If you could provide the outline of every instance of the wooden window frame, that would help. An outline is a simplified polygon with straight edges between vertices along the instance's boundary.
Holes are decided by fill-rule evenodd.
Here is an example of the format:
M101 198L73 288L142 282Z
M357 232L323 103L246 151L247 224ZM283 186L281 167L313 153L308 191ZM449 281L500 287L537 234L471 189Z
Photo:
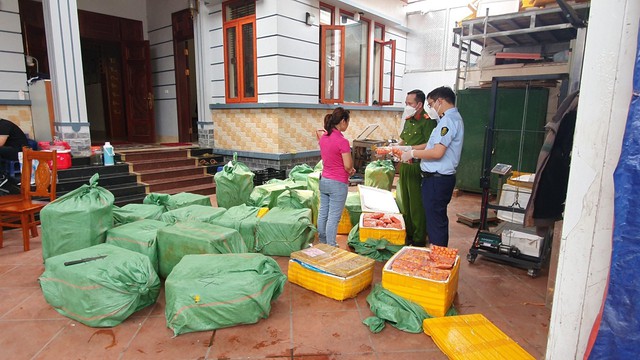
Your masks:
M257 72L257 62L256 19L255 14L253 15L231 20L226 20L226 6L236 3L243 2L240 0L235 1L230 1L223 3L223 40L225 76L225 103L256 103L258 99ZM253 44L253 69L254 97L244 97L245 88L244 65L244 52L242 47L242 43L244 38L242 34L242 26L247 24L252 24L253 30L253 36L251 40ZM238 96L235 98L230 98L230 87L227 68L229 63L228 52L227 28L236 27L236 59L236 80L238 84Z
M373 35L374 41L376 40L385 41L386 29L384 24L378 23L374 23L373 31ZM381 34L381 39L375 39L375 31L376 27L378 27L382 29Z
M378 85L378 93L380 98L374 100L378 100L378 105L394 105L395 79L395 64L396 42L395 40L382 41L378 40L374 40L374 53L375 51L375 44L379 44L382 48L380 62L380 68L379 74L380 82ZM384 47L387 45L391 45L391 64L390 87L390 97L389 101L382 101L383 94L384 80L383 82L384 74L384 63L385 59L384 54Z
M369 19L364 17L360 17L360 22L366 22L368 25L368 31L366 39L367 43L366 62L366 69L365 73L366 78L365 83L365 97L364 102L351 102L345 103L351 105L369 105L369 92L370 80L369 76L370 70L370 66L372 47L371 39L373 32L372 26L373 22ZM338 18L341 19L342 14L352 18L354 17L354 13L345 10L340 10ZM344 94L344 76L341 83L341 93ZM347 26L339 25L345 27L345 31ZM343 64L347 63L343 60ZM344 104L344 98L343 101Z
M326 104L343 103L344 97L344 56L343 58L345 43L345 27L340 25L321 25L320 30L321 37L320 46L320 102ZM333 31L336 30L340 30L341 37L339 54L340 54L340 71L339 77L340 81L338 94L338 98L325 98L325 93L326 85L325 80L326 70L325 72L326 64L326 59L327 59L325 51L326 45L326 40L325 31Z
M330 5L322 2L319 3L318 18L318 23L320 20L320 9L323 8L330 9L331 13L331 24L319 24L322 25L335 25L335 6Z

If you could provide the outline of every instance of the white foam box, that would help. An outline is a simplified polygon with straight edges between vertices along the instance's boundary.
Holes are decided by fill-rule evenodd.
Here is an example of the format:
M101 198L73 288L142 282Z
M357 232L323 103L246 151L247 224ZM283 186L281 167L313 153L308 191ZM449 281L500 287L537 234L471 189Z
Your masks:
M505 245L514 246L518 248L522 254L534 257L539 257L540 255L543 241L543 237L533 234L531 234L515 230L507 229L502 232L502 243Z

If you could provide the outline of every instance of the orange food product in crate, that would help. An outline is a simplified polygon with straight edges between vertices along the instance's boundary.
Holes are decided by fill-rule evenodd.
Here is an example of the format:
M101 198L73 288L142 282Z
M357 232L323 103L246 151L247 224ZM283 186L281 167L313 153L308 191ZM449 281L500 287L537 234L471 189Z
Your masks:
M428 249L415 247L404 247L389 260L383 269L382 280L382 286L395 294L417 303L424 308L427 313L435 317L444 316L450 307L457 291L459 274L460 258L451 252L445 256L443 253L448 251L436 248L434 253Z
M380 239L384 238L394 245L405 245L406 230L404 220L401 214L369 213L363 213L361 215L359 227L360 237L360 241L363 242L369 238L376 239Z

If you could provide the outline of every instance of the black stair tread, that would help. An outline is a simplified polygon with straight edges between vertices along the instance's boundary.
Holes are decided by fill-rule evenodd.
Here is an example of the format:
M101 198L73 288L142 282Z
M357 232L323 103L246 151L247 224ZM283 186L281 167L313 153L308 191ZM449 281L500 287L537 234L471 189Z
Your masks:
M158 172L169 173L173 171L187 170L197 168L199 167L197 167L189 165L190 166L184 166L174 167L163 169L155 169L143 170L139 170L132 172L135 174L142 175L158 173Z
M168 183L179 182L198 179L206 178L210 178L213 184L213 176L212 176L208 174L199 174L197 175L180 177L168 178L144 181L145 184L151 185L155 185Z
M120 173L106 174L102 175L101 173L98 180L98 184L100 184L100 181L104 179L110 179L123 178L131 176L135 176L136 175L131 173L125 172ZM63 183L80 181L84 181L88 182L92 176L79 176L75 177L58 178L58 184Z

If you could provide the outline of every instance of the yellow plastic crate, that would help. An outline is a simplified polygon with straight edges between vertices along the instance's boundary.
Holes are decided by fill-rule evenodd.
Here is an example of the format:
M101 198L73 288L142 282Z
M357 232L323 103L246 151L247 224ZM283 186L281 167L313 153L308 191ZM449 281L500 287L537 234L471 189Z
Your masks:
M267 207L264 207L260 208L256 216L259 218L262 218L269 210L269 208Z
M341 277L326 273L315 271L304 267L296 260L291 259L289 263L288 270L288 280L292 283L299 285L307 289L336 300L343 300L357 296L358 293L366 288L371 284L373 275L373 267L364 270L357 274L347 277Z
M359 241L364 242L369 238L376 239L380 239L384 238L394 245L404 245L406 236L406 229L405 222L402 215L394 213L390 214L401 220L402 225L402 229L397 229L381 228L377 227L373 228L369 227L363 227L363 221L365 213L363 213L360 218L359 227Z
M383 269L382 278L382 286L393 293L416 303L423 307L428 314L435 317L443 317L452 305L458 287L460 258L458 255L448 281L436 281L418 277L398 273L390 269L395 259L403 254L406 249L417 249L421 251L429 251L428 249L416 247L405 247L399 251L388 261Z
M446 354L449 359L472 360L533 360L534 358L481 314L470 314L468 315L453 316L438 318L431 318L423 320L423 329L426 334L431 337L441 351Z
M525 181L515 180L521 176L526 175L530 175L533 173L522 172L516 171L512 171L512 172L511 176L507 179L507 184L519 187L527 188L528 189L532 189L533 185L533 182L529 182Z
M353 226L350 219L348 211L344 208L338 225L337 234L349 234Z

